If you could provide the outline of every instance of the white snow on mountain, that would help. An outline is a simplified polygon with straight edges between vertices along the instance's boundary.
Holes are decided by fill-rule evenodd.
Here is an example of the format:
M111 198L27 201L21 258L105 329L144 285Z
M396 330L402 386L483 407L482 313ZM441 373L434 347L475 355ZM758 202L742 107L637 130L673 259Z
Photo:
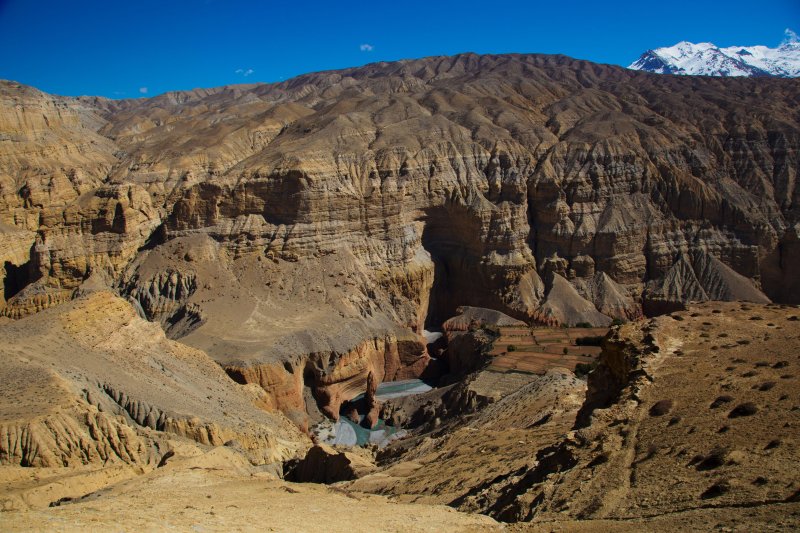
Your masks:
M684 41L670 47L665 47L647 51L635 62L628 67L632 69L664 74L674 74L720 76L751 76L800 77L800 39L796 33L787 28L784 40L776 49L761 45L751 46L734 46L721 48L711 43L692 43Z

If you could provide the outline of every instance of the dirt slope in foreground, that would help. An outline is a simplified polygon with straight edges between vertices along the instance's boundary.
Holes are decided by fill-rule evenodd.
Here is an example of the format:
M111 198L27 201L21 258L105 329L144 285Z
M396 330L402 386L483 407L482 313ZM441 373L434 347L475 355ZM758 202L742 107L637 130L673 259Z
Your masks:
M800 331L797 308L714 302L640 324L625 325L607 340L598 370L589 377L587 402L578 417L578 428L540 456L536 466L480 492L464 508L480 509L502 519L530 521L532 530L569 529L710 529L716 527L738 530L795 530L800 522L800 479L795 468L800 454L800 401L798 379L800 364Z
M385 531L396 532L483 532L498 531L502 528L490 517L460 513L449 507L398 503L381 496L352 494L341 489L320 485L287 483L253 467L237 453L221 446L205 453L189 447L183 450L184 455L176 457L157 470L90 495L82 499L46 509L4 513L0 517L0 523L5 531L49 530L54 531L215 531L339 532L346 533Z
M795 466L800 458L800 389L797 382L800 365L800 310L794 307L714 302L691 307L686 311L615 328L605 342L599 365L586 383L554 373L537 377L456 424L433 430L379 471L351 483L352 489L394 495L405 501L451 504L461 510L486 513L521 531L706 530L716 527L747 531L789 531L800 526L800 483ZM484 370L479 378L509 379L503 375Z

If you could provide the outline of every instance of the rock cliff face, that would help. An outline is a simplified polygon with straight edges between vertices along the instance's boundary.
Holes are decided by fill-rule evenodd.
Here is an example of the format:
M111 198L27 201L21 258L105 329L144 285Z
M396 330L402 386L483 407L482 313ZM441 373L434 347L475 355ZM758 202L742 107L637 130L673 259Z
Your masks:
M255 385L236 385L206 353L167 339L159 327L138 317L131 305L107 291L98 290L55 309L0 325L2 367L0 371L0 464L47 467L106 464L153 465L163 458L169 440L180 436L204 445L221 446L234 440L253 464L279 463L303 452L311 442L280 413L266 413L272 397Z
M800 300L796 281L800 152L800 81L667 78L555 56L466 54L305 75L283 83L169 93L148 100L55 97L8 81L0 84L0 232L4 288L2 313L15 319L67 300L89 278L131 298L144 317L161 323L169 336L206 351L239 380L259 383L272 393L274 406L304 424L303 388L310 387L323 409L336 417L340 401L364 390L369 373L382 380L421 375L429 359L421 333L426 324L439 325L464 304L497 309L513 317L553 324L638 317L644 309L673 309L692 299Z

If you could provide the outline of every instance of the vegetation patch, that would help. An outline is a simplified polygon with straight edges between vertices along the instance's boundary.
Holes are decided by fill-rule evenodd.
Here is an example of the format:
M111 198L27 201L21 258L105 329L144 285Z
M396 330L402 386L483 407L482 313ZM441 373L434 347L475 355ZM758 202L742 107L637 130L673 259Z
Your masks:
M732 396L726 395L719 396L711 403L710 408L715 409L725 404L732 402L734 399Z
M722 447L718 447L713 449L710 453L704 456L698 456L695 468L700 471L712 470L720 467L725 464L725 462L728 452L728 450Z
M584 377L590 373L596 368L598 364L597 359L589 363L578 363L575 367L575 373L576 377Z
M585 337L579 337L575 339L575 344L579 346L601 346L604 336L587 336Z
M673 401L669 399L665 399L657 402L650 408L649 412L650 416L662 416L670 412L673 406Z
M709 499L721 496L725 494L730 491L731 486L729 481L725 480L719 480L712 485L705 491L700 495L701 499Z
M737 406L728 414L728 418L736 418L755 415L758 411L757 406L751 402L747 402L741 404Z

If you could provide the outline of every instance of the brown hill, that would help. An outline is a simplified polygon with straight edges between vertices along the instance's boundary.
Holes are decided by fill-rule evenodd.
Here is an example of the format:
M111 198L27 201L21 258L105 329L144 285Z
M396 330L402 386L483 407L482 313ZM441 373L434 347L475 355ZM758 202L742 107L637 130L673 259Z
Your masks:
M171 335L206 351L240 381L261 383L293 420L304 425L304 387L310 387L325 410L336 417L339 403L365 386L369 371L384 380L422 375L428 362L422 331L426 323L438 326L464 305L496 309L515 318L554 323L640 316L642 306L670 310L697 298L741 298L797 302L800 295L794 270L800 260L796 178L800 145L799 80L715 79L658 76L556 56L463 54L311 74L282 83L169 93L150 99L118 101L55 97L12 82L0 83L0 214L4 279L3 314L17 318L64 301L89 277L137 301L147 319L160 321Z
M166 338L159 327L138 317L130 304L106 291L91 293L58 308L0 326L3 341L0 347L0 464L39 467L116 465L155 466L168 451L167 439L181 437L207 445L219 446L235 440L253 464L280 464L311 446L307 438L280 413L269 413L271 398L256 385L236 385L207 354Z

